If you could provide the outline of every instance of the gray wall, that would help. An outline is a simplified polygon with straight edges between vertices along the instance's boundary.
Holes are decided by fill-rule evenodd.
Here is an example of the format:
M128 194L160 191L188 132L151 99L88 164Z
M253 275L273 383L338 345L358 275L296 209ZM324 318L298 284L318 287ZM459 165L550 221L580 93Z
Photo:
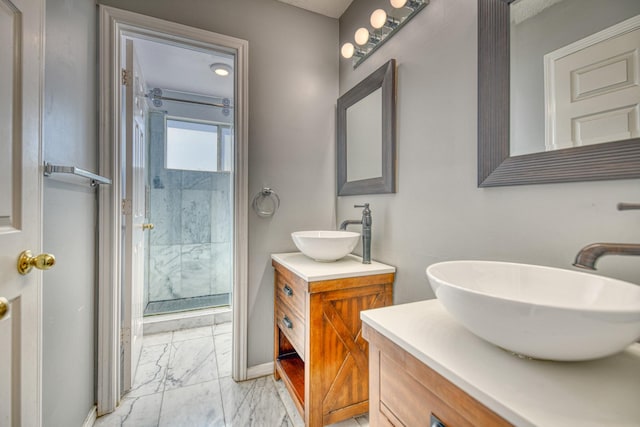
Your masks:
M188 0L180 2L169 0L100 0L100 3L248 40L249 50L249 190L251 199L263 186L274 188L281 198L281 207L272 218L260 218L253 211L249 211L249 286L248 365L252 366L270 361L273 356L273 273L269 255L274 252L295 251L289 234L297 230L335 227L334 117L338 86L337 20L315 14L272 0Z
M511 152L517 155L544 151L545 131L544 118L544 55L632 17L640 14L640 2L636 0L611 0L604 2L597 0L564 0L513 27L511 33L511 68L514 72L511 77L511 93L514 100L511 105Z
M352 208L354 203L371 202L373 221L372 257L398 267L394 296L396 304L433 297L424 269L433 262L455 259L480 259L524 262L569 268L577 251L585 244L597 241L640 242L640 212L617 212L615 206L618 201L640 201L640 180L631 180L480 189L476 187L477 113L477 4L475 0L431 0L430 4L404 28L354 71L349 60L340 59L340 93L344 93L390 58L398 60L398 108L397 112L398 164L398 193L391 195L337 197L337 219L358 218L360 210ZM340 44L351 39L356 28L365 24L376 3L369 0L356 0L340 19ZM606 257L599 261L599 273L640 283L640 270L637 257Z
M44 178L44 250L56 255L56 266L43 275L43 426L80 426L94 404L94 368L96 335L95 308L95 228L96 206L95 190L90 189L88 181L78 179L63 181L53 178ZM92 171L96 170L96 22L96 4L89 0L48 0L46 6L44 143L44 159L54 164L75 165Z

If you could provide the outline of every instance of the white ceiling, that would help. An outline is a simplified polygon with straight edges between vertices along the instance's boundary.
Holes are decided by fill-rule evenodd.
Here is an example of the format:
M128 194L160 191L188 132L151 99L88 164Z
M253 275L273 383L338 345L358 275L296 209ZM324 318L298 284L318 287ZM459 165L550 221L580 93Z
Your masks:
M304 9L324 15L333 18L339 18L347 8L351 4L353 0L279 0L279 1Z
M233 75L221 77L212 72L209 67L211 63L224 62L233 68L234 64L233 57L226 54L209 51L205 52L142 39L134 39L134 49L142 70L143 75L149 89L157 87L166 90L173 90L216 97L220 97L233 99L234 86L233 81Z

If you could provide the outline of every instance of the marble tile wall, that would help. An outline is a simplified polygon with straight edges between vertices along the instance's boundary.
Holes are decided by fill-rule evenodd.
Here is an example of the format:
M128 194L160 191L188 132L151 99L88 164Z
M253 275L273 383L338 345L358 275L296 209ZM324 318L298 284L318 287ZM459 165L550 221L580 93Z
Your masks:
M150 221L156 226L150 234L149 255L149 276L147 293L149 302L227 293L231 292L231 264L232 218L231 173L170 170L165 169L164 148L164 112L149 112L149 143Z

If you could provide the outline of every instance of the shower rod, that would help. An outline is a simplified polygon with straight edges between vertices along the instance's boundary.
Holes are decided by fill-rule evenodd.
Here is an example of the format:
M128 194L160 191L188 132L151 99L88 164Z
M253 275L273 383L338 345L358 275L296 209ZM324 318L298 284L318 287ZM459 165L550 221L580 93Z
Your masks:
M158 88L154 88L148 93L143 96L150 99L155 107L162 107L162 101L170 101L194 104L208 106L216 107L226 109L233 109L228 98L223 98L223 103L216 103L200 101L183 99L171 97L163 96L162 90Z

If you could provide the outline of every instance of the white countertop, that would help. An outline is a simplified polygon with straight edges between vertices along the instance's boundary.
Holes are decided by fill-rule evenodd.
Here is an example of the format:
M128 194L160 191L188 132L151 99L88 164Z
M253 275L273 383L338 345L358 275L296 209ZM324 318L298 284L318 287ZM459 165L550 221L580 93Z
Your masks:
M396 271L395 267L383 264L372 260L370 264L362 264L362 258L351 254L341 259L334 262L319 262L309 258L300 252L288 253L272 254L271 258L287 268L308 282L372 275L389 273L393 273Z
M429 300L365 311L361 313L362 320L515 426L589 427L640 426L640 344L634 344L621 353L607 358L584 362L554 362L523 359L484 341L469 332L452 318L437 300Z

